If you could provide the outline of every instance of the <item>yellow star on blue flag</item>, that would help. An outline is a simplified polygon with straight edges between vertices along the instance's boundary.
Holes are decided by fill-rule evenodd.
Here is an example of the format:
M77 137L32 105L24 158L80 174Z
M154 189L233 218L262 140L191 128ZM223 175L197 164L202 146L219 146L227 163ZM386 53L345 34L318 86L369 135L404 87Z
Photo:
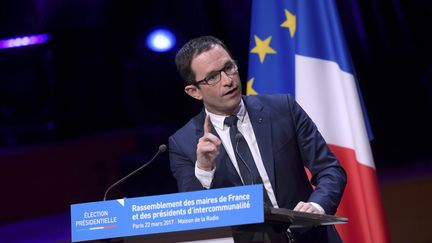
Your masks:
M256 44L254 48L251 51L251 53L255 53L259 55L260 62L263 63L266 55L269 54L274 54L277 52L272 48L270 46L271 39L272 37L270 36L265 39L266 40L262 40L257 36L255 34L254 39Z
M292 93L294 86L294 40L297 25L296 22L295 5L293 1L268 1L264 0L258 1L254 0L252 6L251 32L250 39L249 68L248 79L253 81L249 81L247 87L247 94L274 93Z

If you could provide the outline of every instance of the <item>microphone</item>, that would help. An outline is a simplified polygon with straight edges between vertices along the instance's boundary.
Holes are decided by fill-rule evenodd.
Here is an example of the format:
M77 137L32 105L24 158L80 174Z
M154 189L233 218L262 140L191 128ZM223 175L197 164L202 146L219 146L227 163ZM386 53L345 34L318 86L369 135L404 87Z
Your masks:
M238 133L235 136L236 142L235 151L238 156L247 169L250 175L252 183L252 185L254 185L256 184L255 179L253 175L252 171L245 161L241 155L238 150L239 141L240 142L242 138L243 139L245 143L246 141L243 136L240 132L236 132ZM263 192L264 193L263 197L266 198L266 195L269 202L266 201L266 199L264 199L264 207L271 208L269 207L273 207L272 203L271 203L267 193L266 190L265 186ZM264 187L264 182L263 185ZM259 174L258 176L260 176ZM243 184L244 186L244 183Z
M165 144L161 144L159 147L157 152L150 161L140 167L124 177L113 184L106 190L103 199L103 201L106 201L106 197L108 193L111 189L119 184L133 175L139 171L143 169L153 162L158 155L166 151L167 147Z
M251 178L252 184L252 185L256 185L252 171L243 158L239 152L238 149L239 141L240 143L241 139L244 139L245 143L246 141L243 136L240 132L236 132L238 133L235 136L236 143L235 150L235 151L237 155L240 159L243 164L244 164L248 171ZM244 186L244 181L243 184Z

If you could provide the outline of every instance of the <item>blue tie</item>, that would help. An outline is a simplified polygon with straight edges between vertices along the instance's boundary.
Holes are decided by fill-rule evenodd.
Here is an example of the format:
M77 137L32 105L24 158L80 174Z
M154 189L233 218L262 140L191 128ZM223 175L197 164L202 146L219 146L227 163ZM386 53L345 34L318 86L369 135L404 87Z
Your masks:
M232 115L224 119L224 124L230 127L230 136L231 142L233 146L234 152L240 172L244 185L264 184L261 178L249 147L245 139L242 134L238 131L237 124L238 119L236 115ZM265 188L263 188L264 196L263 194L264 202L265 207L273 207Z
M254 161L252 154L246 141L242 134L238 131L237 124L238 119L237 116L232 115L225 118L224 123L225 124L230 127L230 136L234 151L235 156L237 161L241 176L245 185L263 184L262 180L260 176Z

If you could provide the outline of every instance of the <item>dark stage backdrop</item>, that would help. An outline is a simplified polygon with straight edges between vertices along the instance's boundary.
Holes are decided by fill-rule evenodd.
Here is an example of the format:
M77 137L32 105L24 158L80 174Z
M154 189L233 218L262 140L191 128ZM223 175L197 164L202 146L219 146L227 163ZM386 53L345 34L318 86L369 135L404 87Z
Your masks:
M13 200L2 200L1 208L12 207L11 213L0 214L0 224L68 210L68 204L100 199L107 186L151 157L161 143L166 143L169 136L200 110L201 105L183 93L183 84L175 70L174 57L179 47L191 38L203 35L215 35L227 44L239 64L242 81L246 82L251 0L185 1L125 1L103 0L81 1L33 0L4 1L0 8L0 39L32 34L48 33L52 36L47 44L0 50L0 182L8 187L7 196L13 196ZM432 2L427 0L411 1L379 1L337 0L339 11L374 136L371 143L379 178L388 191L387 182L407 178L430 178L432 174L432 128L432 51L429 30ZM168 158L165 154L154 165L113 191L113 196L134 196L176 192L175 183L169 171ZM166 53L153 53L144 46L145 35L156 27L168 27L177 35L177 47ZM37 207L19 207L16 201L45 196L53 203L42 203Z

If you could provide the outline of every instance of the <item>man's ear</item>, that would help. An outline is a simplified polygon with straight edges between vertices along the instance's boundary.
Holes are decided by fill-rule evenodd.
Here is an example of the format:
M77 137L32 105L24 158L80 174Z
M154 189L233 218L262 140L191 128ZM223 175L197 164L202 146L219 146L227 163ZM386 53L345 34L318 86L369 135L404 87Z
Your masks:
M185 88L185 92L190 96L198 100L202 100L202 96L201 91L197 86L193 85L187 85Z

